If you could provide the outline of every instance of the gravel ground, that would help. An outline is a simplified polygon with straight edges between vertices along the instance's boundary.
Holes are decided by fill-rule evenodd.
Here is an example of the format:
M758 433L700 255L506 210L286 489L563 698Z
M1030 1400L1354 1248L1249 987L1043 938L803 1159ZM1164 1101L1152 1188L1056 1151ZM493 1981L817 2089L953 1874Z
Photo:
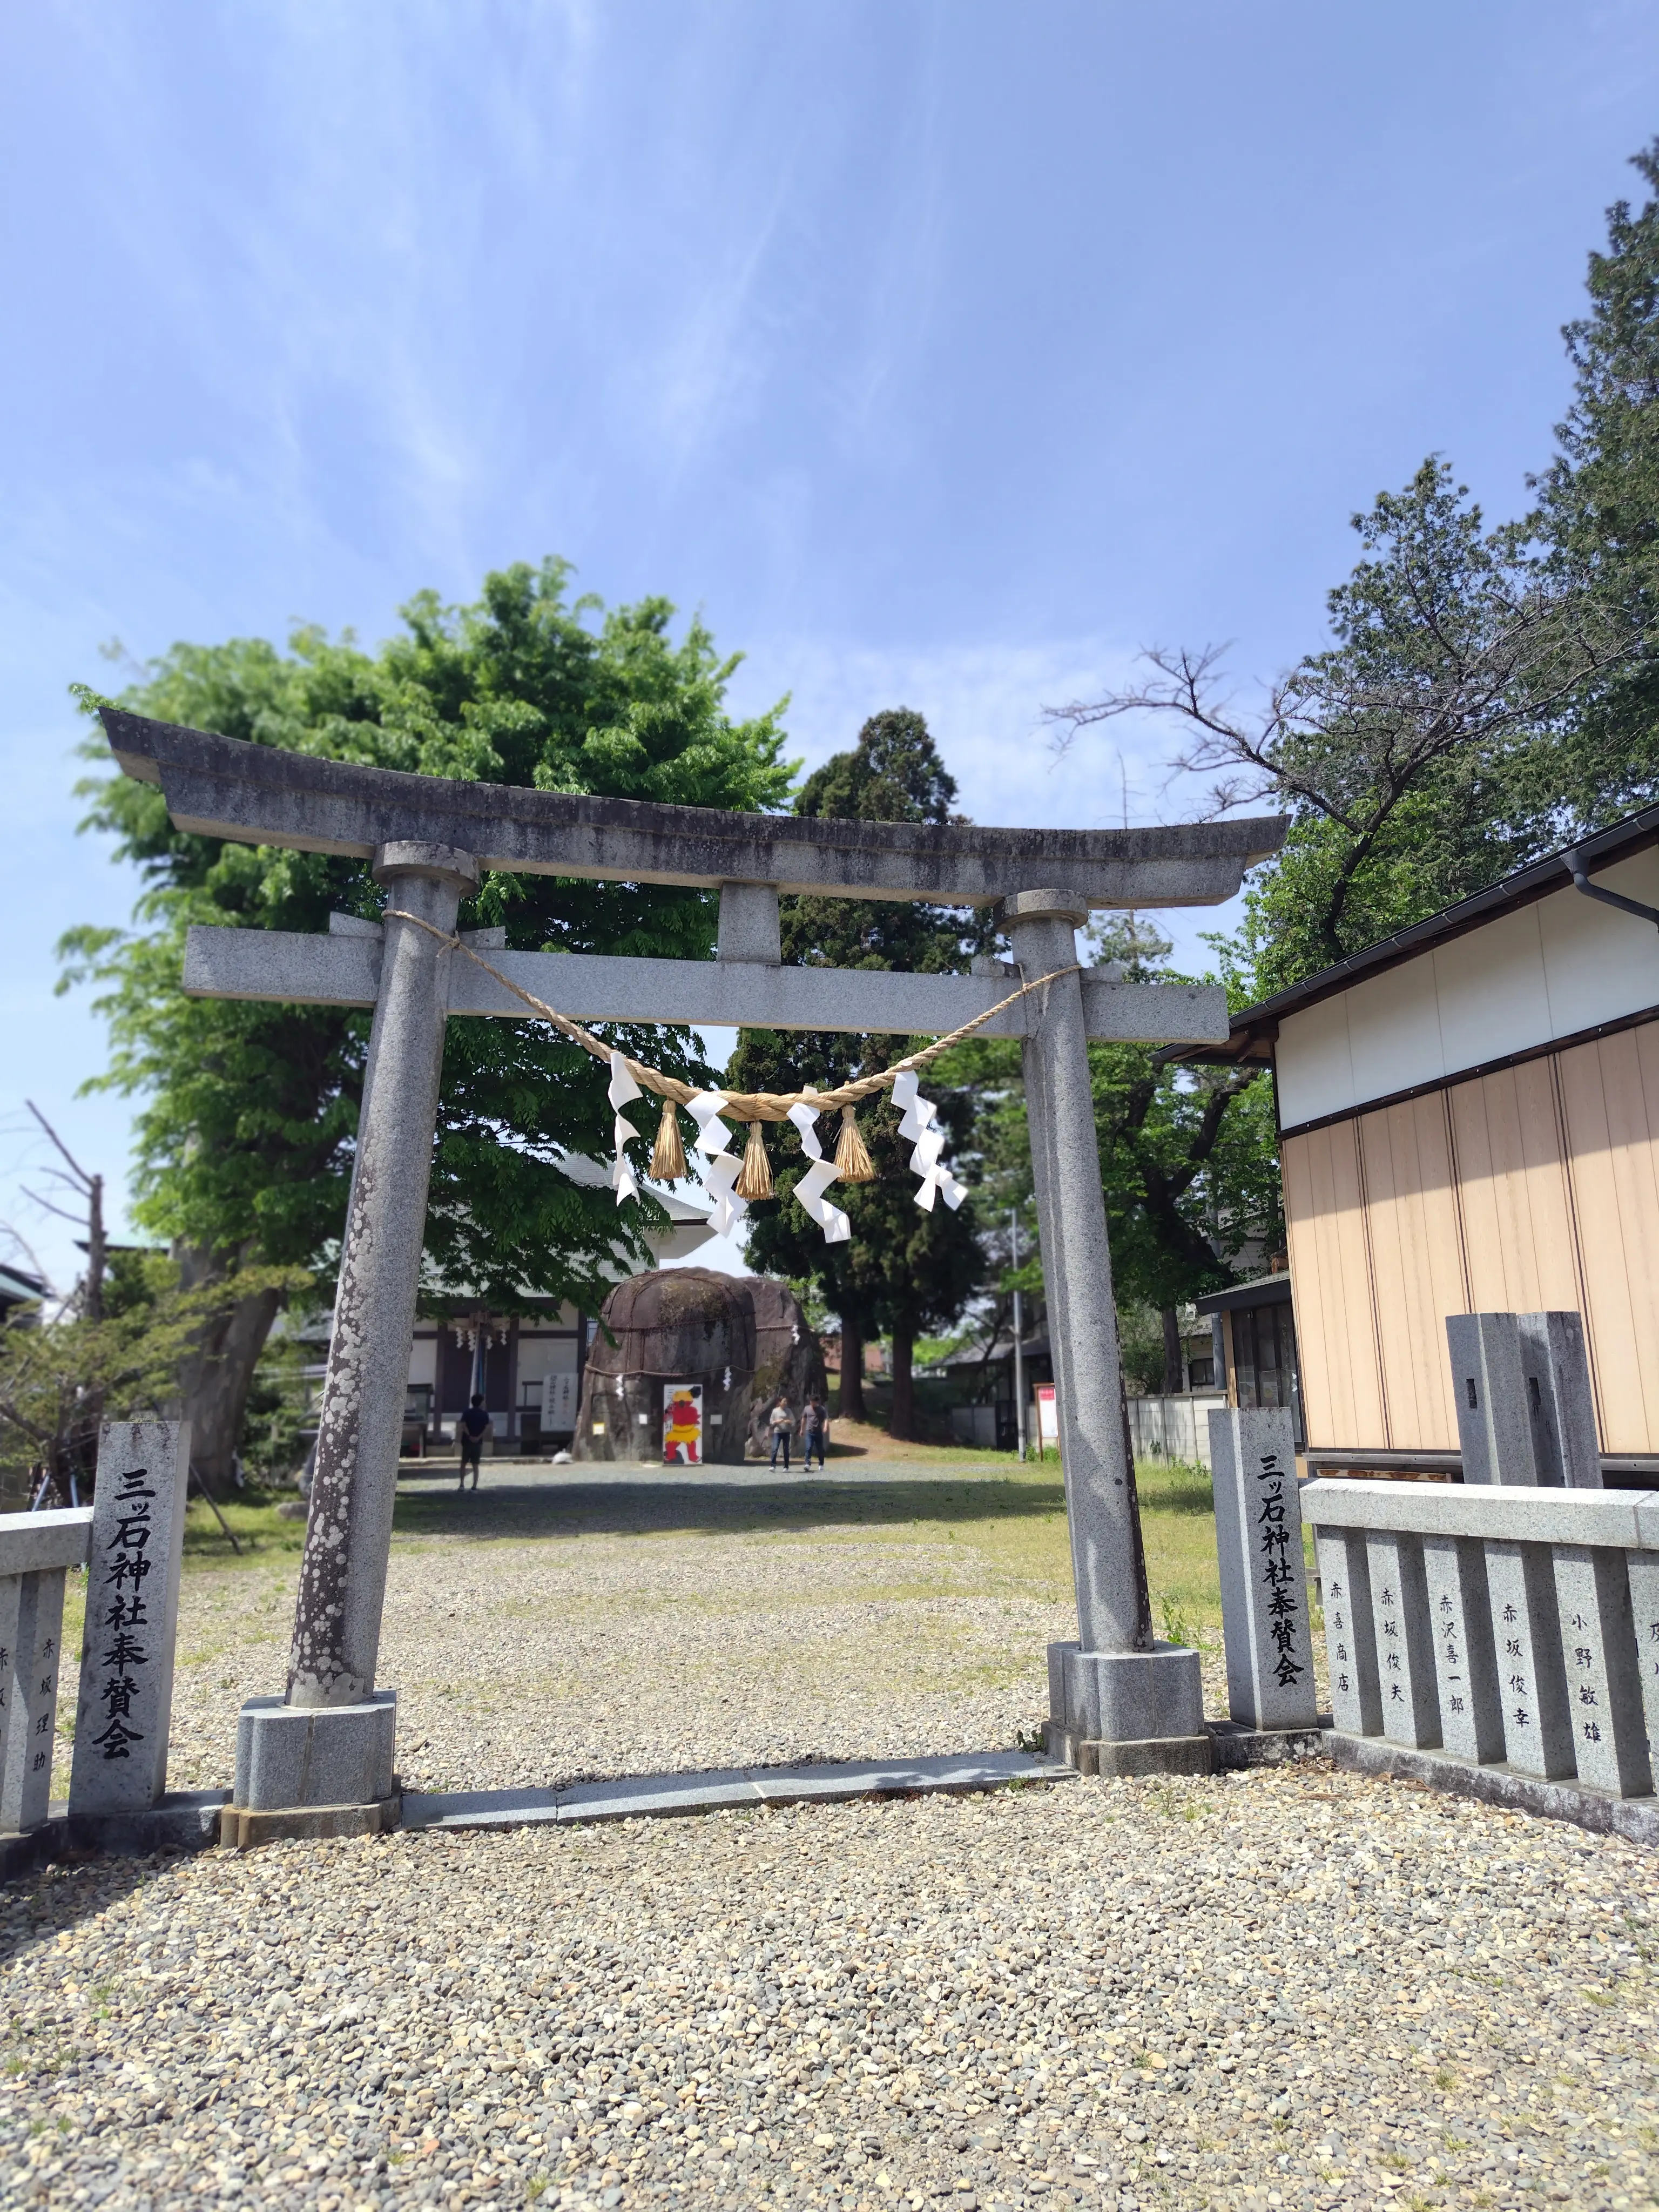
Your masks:
M1316 1765L1204 1781L1085 1782L974 1797L751 1812L568 1832L410 1836L58 1869L0 1895L8 1997L0 2192L5 2204L353 2206L732 2203L1152 2206L1650 2206L1659 2193L1659 2099L1651 2064L1654 1860L1621 1842ZM399 1544L388 1617L388 1674L404 1692L404 1771L426 1786L480 1785L714 1762L1000 1744L1041 1705L1040 1654L1054 1609L951 1541L849 1531L712 1542L699 1535ZM256 1570L194 1577L187 1588L179 1737L203 1779L222 1779L234 1705L279 1677L288 1580Z
M398 1770L406 1786L417 1790L490 1789L703 1766L897 1756L1006 1747L1046 1711L1046 1641L1075 1632L1074 1613L988 1581L983 1555L955 1542L885 1540L849 1529L841 1541L824 1537L593 1535L573 1540L421 1539L393 1551L380 1674L399 1692ZM292 1619L294 1568L232 1572L197 1576L185 1588L169 1775L173 1788L227 1784L240 1703L282 1687Z

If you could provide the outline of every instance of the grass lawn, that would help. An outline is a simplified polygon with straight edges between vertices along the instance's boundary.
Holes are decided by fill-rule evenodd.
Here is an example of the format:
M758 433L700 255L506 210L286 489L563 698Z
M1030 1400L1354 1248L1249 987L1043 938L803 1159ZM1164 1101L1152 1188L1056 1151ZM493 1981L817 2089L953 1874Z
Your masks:
M1005 1453L974 1453L924 1444L895 1445L872 1430L877 1446L831 1450L829 1479L812 1483L676 1492L669 1481L641 1502L631 1517L639 1534L685 1530L799 1533L880 1527L887 1535L963 1542L1034 1595L1061 1603L1071 1591L1071 1567L1060 1472L1053 1459L1021 1465ZM1155 1621L1163 1635L1166 1618L1182 1620L1199 1638L1220 1635L1219 1592L1210 1481L1202 1468L1152 1461L1138 1466L1137 1477ZM242 1550L236 1559L206 1503L192 1499L185 1523L185 1571L270 1566L297 1558L303 1547L304 1522L276 1516L283 1493L232 1498L221 1508ZM405 1484L398 1500L394 1541L470 1533L477 1522L447 1486L416 1489ZM532 1534L548 1525L545 1500L532 1492L503 1500L506 1511L492 1517L490 1533ZM915 1467L913 1478L860 1483L858 1463L866 1449L884 1466ZM596 1516L581 1510L560 1520L591 1528Z

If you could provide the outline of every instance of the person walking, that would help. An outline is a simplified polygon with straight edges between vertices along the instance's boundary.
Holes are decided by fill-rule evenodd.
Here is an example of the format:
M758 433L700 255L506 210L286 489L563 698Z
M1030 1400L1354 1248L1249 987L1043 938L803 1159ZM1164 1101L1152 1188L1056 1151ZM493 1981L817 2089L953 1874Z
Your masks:
M815 1393L809 1400L802 1415L800 1431L803 1446L803 1472L810 1471L813 1455L816 1450L821 1472L824 1471L827 1431L827 1406Z
M459 1488L465 1491L468 1465L472 1468L474 1491L478 1486L483 1444L485 1436L493 1433L493 1419L486 1410L483 1393L473 1394L470 1407L461 1415L458 1428L460 1451Z
M794 1426L794 1417L786 1397L780 1396L774 1406L769 1418L771 1447L770 1466L775 1471L781 1449L785 1472L789 1471L792 1432Z

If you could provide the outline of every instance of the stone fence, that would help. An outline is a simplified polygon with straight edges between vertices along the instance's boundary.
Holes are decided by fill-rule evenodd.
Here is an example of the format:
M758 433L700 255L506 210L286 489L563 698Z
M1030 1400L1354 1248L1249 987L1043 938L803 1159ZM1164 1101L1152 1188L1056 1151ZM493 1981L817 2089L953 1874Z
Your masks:
M0 1836L27 1835L46 1824L49 1803L62 1653L62 1627L66 1571L88 1560L94 1513L88 1507L0 1516Z
M1507 1777L1568 1786L1613 1801L1651 1800L1659 1759L1659 1493L1490 1484L1395 1484L1385 1480L1320 1480L1301 1490L1301 1513L1315 1531L1336 1737Z
M147 1851L162 1847L199 1849L218 1838L226 1790L168 1793L166 1782L189 1455L188 1425L158 1419L102 1424L94 1504L92 1508L0 1516L0 1880L27 1870L68 1849ZM89 1569L72 1767L67 1809L50 1805L58 1697L62 1677L65 1572L72 1567Z

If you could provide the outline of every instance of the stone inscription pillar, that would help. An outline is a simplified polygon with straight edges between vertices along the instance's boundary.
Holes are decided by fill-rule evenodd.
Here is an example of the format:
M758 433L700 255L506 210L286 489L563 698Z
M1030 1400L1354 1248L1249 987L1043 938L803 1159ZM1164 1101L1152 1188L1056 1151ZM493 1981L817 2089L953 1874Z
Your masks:
M322 1404L288 1688L289 1706L333 1707L365 1705L374 1690L441 1073L451 954L428 932L404 921L388 919ZM377 850L373 873L388 889L390 907L404 908L444 933L453 932L460 901L477 885L478 866L471 854L441 845L396 842Z
M1295 1473L1294 1425L1288 1407L1211 1411L1208 1419L1231 1718L1253 1729L1312 1730L1318 1723L1300 1507Z
M165 1792L190 1451L190 1424L155 1419L104 1424L100 1431L70 1803L72 1818L142 1814L158 1805Z

